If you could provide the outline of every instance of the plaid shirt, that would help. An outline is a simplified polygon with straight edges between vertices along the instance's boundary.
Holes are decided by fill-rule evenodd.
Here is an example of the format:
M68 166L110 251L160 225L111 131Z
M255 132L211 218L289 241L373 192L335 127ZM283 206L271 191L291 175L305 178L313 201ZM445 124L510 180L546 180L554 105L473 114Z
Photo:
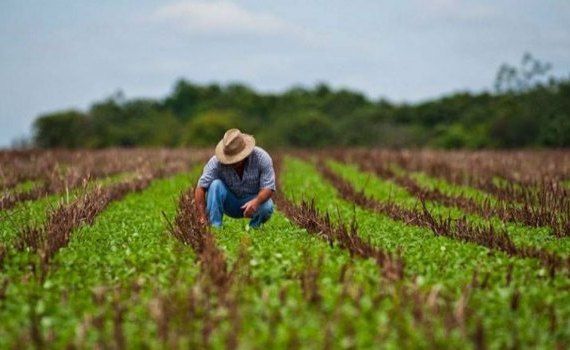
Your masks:
M198 182L198 186L202 187L207 189L215 179L221 179L231 192L232 192L238 197L257 194L262 189L266 188L276 191L275 176L272 160L268 153L260 147L255 147L252 152L246 159L243 175L241 179L233 167L220 163L215 155L208 161Z

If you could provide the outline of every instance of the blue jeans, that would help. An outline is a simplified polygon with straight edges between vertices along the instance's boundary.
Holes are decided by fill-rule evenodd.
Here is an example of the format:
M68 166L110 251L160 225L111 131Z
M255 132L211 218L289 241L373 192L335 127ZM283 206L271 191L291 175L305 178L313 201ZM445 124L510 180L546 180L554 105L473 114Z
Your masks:
M224 214L234 218L244 218L243 211L240 207L257 196L255 195L248 195L240 198L231 192L221 180L215 179L211 184L207 192L207 214L211 225L215 227L221 227L222 223L222 219ZM249 223L249 227L258 228L270 218L273 212L273 201L269 199L258 207L258 209L253 215Z

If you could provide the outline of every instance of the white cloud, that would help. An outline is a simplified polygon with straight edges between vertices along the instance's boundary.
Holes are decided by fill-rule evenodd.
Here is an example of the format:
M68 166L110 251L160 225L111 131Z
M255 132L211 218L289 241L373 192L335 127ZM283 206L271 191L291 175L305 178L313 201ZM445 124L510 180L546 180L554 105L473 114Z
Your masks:
M269 13L253 12L228 1L216 1L188 0L162 6L154 12L152 18L159 21L172 23L191 34L204 35L218 35L222 36L243 35L264 36L287 35L302 35L301 29Z

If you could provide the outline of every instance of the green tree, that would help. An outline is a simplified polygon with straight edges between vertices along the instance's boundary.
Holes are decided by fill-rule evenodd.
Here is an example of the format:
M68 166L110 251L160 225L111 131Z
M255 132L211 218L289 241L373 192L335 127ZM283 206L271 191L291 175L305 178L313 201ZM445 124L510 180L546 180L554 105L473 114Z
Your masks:
M212 110L203 113L190 120L183 134L182 139L183 145L202 146L211 146L219 141L223 135L225 131L231 128L241 128L241 118L233 111Z
M295 86L282 93L260 93L241 83L200 85L183 80L177 82L171 94L162 100L146 99L126 99L121 92L93 105L86 113L65 111L40 116L34 125L34 143L41 147L82 147L210 145L218 140L226 129L236 127L253 134L266 146L318 147L339 145L396 147L425 146L452 148L513 147L570 147L570 77L558 78L546 77L551 65L539 61L527 54L518 66L504 65L499 69L495 91L478 93L461 92L418 103L393 104L383 99L373 101L361 93L345 89L335 89L322 82L312 87Z
M296 147L320 147L328 145L336 145L338 141L336 135L332 121L324 116L323 114L317 111L303 111L293 115L283 116L274 127L273 131L279 134L284 145Z
M87 132L88 122L84 115L78 111L71 110L67 111L48 114L38 117L33 124L34 134L34 142L38 147L47 148L55 147L76 148L84 146L83 142Z

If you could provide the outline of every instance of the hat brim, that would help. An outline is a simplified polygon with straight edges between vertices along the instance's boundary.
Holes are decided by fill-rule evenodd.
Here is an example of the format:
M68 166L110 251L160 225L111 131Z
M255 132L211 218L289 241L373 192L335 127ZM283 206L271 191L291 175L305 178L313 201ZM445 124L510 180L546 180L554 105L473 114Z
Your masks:
M245 142L245 146L243 150L236 154L231 156L227 155L223 152L223 139L216 145L215 152L216 158L223 164L233 164L238 162L244 159L251 154L255 146L255 140L253 136L246 134L242 134Z

